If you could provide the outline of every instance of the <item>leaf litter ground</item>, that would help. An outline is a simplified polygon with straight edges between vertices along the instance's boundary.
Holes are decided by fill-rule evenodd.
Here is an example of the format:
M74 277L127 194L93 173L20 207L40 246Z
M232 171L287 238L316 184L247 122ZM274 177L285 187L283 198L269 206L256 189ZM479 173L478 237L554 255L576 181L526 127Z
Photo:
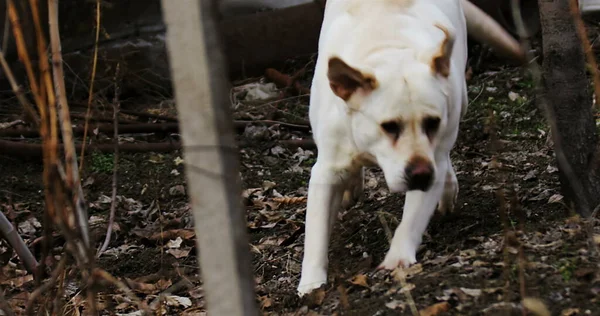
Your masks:
M419 263L407 270L388 273L374 271L387 251L389 235L398 224L402 214L403 196L388 193L378 168L366 171L364 201L339 213L330 248L330 283L307 298L299 299L295 294L300 272L303 247L307 184L317 154L315 149L290 146L288 141L311 137L307 132L277 125L250 124L239 136L243 194L258 303L265 315L412 315L415 310L424 315L475 315L520 314L524 304L534 310L535 301L522 303L520 289L524 285L527 296L538 299L555 315L600 315L599 237L600 226L591 227L569 212L559 191L558 174L542 113L536 108L531 81L517 69L488 67L470 80L470 105L452 157L460 184L457 212L445 216L437 215L433 218L418 254ZM188 205L181 151L170 154L124 154L120 155L117 217L109 250L99 258L99 265L131 288L139 299L161 314L205 315L202 284L197 268L192 216ZM1 156L0 206L39 256L42 216L41 166L38 162ZM307 121L308 97L289 94L257 78L238 83L232 94L235 118L241 120L272 120L300 124ZM111 199L112 155L93 153L87 160L83 177L84 189L90 208L90 224L97 243L103 241ZM34 288L31 276L27 274L3 241L0 248L3 270L1 283L10 306L21 312ZM109 287L99 291L101 309L124 315L138 315L136 303L118 289ZM84 306L85 298L76 275L64 276L63 314L73 315ZM504 222L495 191L508 192L509 187L515 190L521 211L509 207ZM154 107L138 106L138 110L174 115L174 105L166 102ZM165 135L123 135L121 141L136 142L160 139ZM56 234L53 252L56 260L47 263L55 267L62 252L62 238ZM505 243L504 230L515 231L519 226L521 212L524 218L524 230ZM518 247L524 249L524 276L520 277ZM491 111L496 122L498 132L488 129ZM302 85L309 86L311 73L302 76ZM295 61L288 70L306 66ZM73 272L74 264L70 262L66 271Z

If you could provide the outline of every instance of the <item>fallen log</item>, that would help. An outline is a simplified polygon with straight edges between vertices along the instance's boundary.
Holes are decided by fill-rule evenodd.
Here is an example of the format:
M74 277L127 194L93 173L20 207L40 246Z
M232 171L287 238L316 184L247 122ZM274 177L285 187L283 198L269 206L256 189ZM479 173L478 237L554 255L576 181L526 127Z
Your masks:
M5 155L15 157L41 159L42 157L42 144L36 144L13 141L0 140L0 155ZM181 149L181 142L166 142L164 143L129 143L119 144L118 149L121 152L130 153L153 152L161 153L170 152ZM104 153L113 153L115 149L115 144L90 144L86 146L86 153L95 152L93 151ZM82 145L80 144L76 144L76 150L80 153ZM59 150L63 151L63 146L59 145Z
M148 118L162 120L170 122L178 122L177 118L163 115L151 114L152 113L141 112L129 110L120 110L121 113L129 115L136 116L142 118Z
M177 133L179 128L177 123L141 123L139 124L119 124L119 134L153 133L155 132L172 133ZM36 129L8 129L0 131L0 137L19 137L30 138L39 137L39 131ZM88 126L88 132L92 132L96 130L101 133L113 133L113 124L103 124L95 126ZM78 136L83 135L85 128L83 127L75 127L73 130L73 135Z
M179 123L137 123L135 124L119 124L118 129L118 134L160 133L179 133ZM234 121L234 126L239 133L243 132L248 125L265 125L269 126L278 125L289 129L310 132L310 126L308 125L295 124L271 120L245 121L240 120L238 121ZM31 138L40 137L38 129L6 129L4 130L0 130L0 137L16 137ZM91 132L96 131L100 133L113 133L113 124L100 124L102 125L90 126L88 128L88 133ZM75 127L73 130L73 136L81 136L84 132L84 127Z

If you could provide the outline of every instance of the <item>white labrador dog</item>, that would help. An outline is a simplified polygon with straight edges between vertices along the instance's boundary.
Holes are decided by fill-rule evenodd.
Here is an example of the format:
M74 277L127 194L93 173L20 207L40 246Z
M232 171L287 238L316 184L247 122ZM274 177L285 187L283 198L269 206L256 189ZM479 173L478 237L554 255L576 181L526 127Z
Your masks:
M301 277L298 292L303 295L327 282L328 250L330 232L342 201L348 202L362 195L363 166L373 164L381 166L390 192L407 192L402 221L396 230L389 250L380 267L390 269L415 263L417 249L436 206L441 212L452 211L458 191L458 183L449 155L456 139L460 120L468 105L465 77L467 58L467 31L477 39L491 45L499 52L520 58L524 56L517 42L488 16L466 0L328 0L320 37L318 58L312 86L309 115L319 156L312 170L308 193L305 246Z

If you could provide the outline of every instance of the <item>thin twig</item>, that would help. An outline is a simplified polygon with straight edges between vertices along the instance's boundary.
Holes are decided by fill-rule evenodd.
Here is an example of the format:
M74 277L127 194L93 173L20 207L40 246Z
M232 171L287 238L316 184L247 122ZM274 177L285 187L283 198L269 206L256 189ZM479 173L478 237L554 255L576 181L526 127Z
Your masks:
M597 220L596 217L598 213L600 210L600 204L595 207L595 208L590 217L591 218L588 218L586 224L585 222L588 238L588 242L590 246L591 250L591 254L595 256L600 256L600 250L595 240L594 239L595 234L594 231L594 227Z
M388 241L389 242L391 242L393 237L393 234L388 224L386 218L385 220L384 213L382 212L378 212L378 217L384 229L385 234Z
M106 236L101 248L97 251L96 257L99 257L107 248L110 242L112 232L112 228L114 223L116 210L117 198L116 200L117 194L118 166L119 149L118 123L118 118L120 106L119 95L119 86L118 82L119 70L119 64L117 64L115 79L115 94L113 102L113 109L114 131L113 136L115 148L114 149L114 156L112 184L112 198L109 218Z
M3 34L2 45L2 51L6 51L8 44L8 39L10 32L10 25L9 14L8 10L6 10L5 15Z
M85 151L85 147L87 136L87 128L89 123L89 119L91 111L91 107L93 96L93 91L96 73L97 61L98 50L98 46L100 30L100 21L101 15L100 4L100 0L96 0L96 28L94 50L92 65L91 81L90 83L88 100L86 116L84 132L83 141L83 145L81 150L80 159L80 173L83 169Z
M33 306L38 297L39 297L55 285L58 278L64 269L66 264L66 257L67 256L63 255L57 266L51 275L50 279L41 286L35 289L31 294L28 300L26 307L26 315L31 315L33 310Z
M45 102L40 100L39 87L32 65L31 60L27 51L19 17L13 0L7 0L7 8L12 25L13 35L14 35L18 54L20 59L23 63L29 80L30 87L40 111L40 116L44 116L41 112L44 108Z
M523 240L518 239L518 265L519 277L520 293L521 299L527 298L525 273L526 267L526 260L524 250ZM519 221L518 225L518 229L520 233L515 236L520 237L524 236L525 230L525 215L519 203L517 193L513 188L512 195L510 200L511 208L516 214ZM522 311L523 316L527 316L527 309L524 308Z
M416 306L416 304L406 281L406 274L403 268L401 267L397 267L394 272L394 276L396 280L400 282L401 285L408 302L409 308L410 306L411 311L414 316L419 316L420 314Z
M9 244L14 249L28 271L34 274L37 278L36 272L36 268L38 264L34 256L25 243L14 227L8 219L4 214L5 213L0 212L0 231Z
M66 97L60 37L58 23L58 0L48 0L48 8L51 43L54 83L56 91L56 96L60 106L60 116L65 153L66 167L66 182L67 186L73 193L72 202L76 209L74 215L80 229L80 234L86 248L90 248L90 241L88 227L87 210L85 205L78 171L76 155L68 103Z
M24 109L27 120L33 123L34 127L39 128L40 119L35 110L33 106L26 97L22 88L17 82L12 71L9 66L5 58L4 54L2 49L0 52L0 63L5 75L9 82L9 83L19 102Z
M57 142L56 113L56 101L54 93L47 52L47 44L42 27L41 26L38 4L38 0L29 0L30 5L37 37L37 42L40 73L40 85L42 96L46 95L49 107L50 133L50 139ZM55 146L56 144L51 145Z

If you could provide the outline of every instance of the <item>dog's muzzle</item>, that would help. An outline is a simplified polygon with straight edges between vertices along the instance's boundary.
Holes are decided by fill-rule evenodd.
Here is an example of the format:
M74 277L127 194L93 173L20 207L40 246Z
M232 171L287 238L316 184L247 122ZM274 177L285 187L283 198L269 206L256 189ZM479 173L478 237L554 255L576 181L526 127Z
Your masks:
M430 187L432 183L434 177L434 173L433 166L430 162L424 159L420 158L421 159L414 159L406 166L405 171L406 178L407 182L408 190L416 190L427 191Z

